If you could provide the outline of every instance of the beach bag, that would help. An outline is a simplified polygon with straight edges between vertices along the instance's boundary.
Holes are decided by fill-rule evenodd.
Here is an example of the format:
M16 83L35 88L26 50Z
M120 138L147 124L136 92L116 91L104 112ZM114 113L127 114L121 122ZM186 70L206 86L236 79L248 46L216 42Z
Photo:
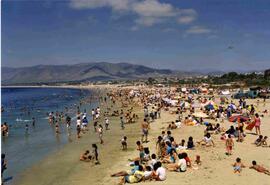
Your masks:
M246 128L246 130L248 130L252 131L253 127L254 129L255 123L256 122L251 122Z

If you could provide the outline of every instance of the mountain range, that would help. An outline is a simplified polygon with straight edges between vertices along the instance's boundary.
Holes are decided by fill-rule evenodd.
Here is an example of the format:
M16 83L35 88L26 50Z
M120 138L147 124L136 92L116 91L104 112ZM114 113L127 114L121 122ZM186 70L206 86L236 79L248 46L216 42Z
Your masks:
M98 63L85 63L70 65L40 65L29 67L22 67L16 68L6 67L2 67L2 81L2 85L28 84L33 83L42 83L65 82L73 82L96 81L114 80L121 79L132 79L139 78L158 77L175 75L175 74L179 75L181 73L167 69L156 69L148 67L142 65L138 65L126 63L112 63L100 62Z

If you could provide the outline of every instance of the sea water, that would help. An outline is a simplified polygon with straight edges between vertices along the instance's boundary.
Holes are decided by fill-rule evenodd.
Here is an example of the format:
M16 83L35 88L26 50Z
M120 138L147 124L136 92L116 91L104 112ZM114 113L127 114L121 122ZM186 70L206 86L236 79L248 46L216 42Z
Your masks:
M70 133L67 129L65 124L59 124L61 134L55 134L55 126L48 123L48 112L64 112L64 114L68 115L72 118L72 127L71 131L74 135L76 133L75 122L76 122L77 108L80 104L80 100L91 95L92 92L88 90L73 89L55 88L1 88L1 103L4 111L1 114L1 123L7 122L9 126L9 133L8 137L2 137L1 147L2 153L6 153L7 169L4 173L4 177L12 176L16 178L18 174L28 167L41 160L49 154L58 150L69 142ZM88 111L88 120L90 120L89 112L92 108L98 106L96 101L89 104L85 104L80 107L81 112ZM35 126L32 126L32 118L35 117ZM27 123L29 125L29 129L27 133L25 127Z

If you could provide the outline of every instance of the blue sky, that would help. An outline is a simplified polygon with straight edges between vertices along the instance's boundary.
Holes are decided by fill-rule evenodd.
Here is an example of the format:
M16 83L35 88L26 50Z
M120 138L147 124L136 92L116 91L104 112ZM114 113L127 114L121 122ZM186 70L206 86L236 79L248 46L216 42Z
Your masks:
M42 64L70 64L90 62L126 62L146 65L151 67L175 69L187 71L192 70L258 70L270 68L270 0L264 0L144 0L71 0L67 1L53 0L38 0L33 1L25 0L3 0L2 5L2 66L28 66Z

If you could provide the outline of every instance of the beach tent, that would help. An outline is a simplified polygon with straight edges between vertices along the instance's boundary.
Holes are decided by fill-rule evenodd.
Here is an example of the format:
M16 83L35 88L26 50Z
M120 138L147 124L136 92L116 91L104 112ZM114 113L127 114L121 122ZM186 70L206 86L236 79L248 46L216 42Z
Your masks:
M193 114L194 117L201 118L205 118L210 117L208 115L202 112L197 112Z

